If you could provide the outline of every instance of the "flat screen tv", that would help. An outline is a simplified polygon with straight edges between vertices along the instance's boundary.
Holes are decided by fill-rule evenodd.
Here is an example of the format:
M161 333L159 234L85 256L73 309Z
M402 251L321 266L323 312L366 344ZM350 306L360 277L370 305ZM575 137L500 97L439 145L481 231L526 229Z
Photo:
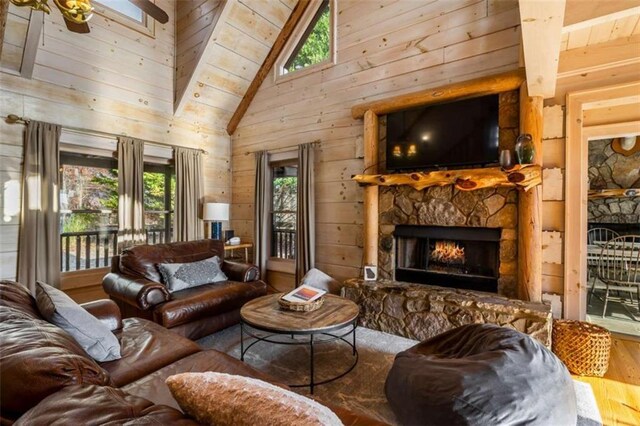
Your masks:
M427 106L388 114L387 115L386 167L388 171L442 169L451 168L478 167L497 164L499 157L498 149L499 135L498 115L499 104L498 94Z

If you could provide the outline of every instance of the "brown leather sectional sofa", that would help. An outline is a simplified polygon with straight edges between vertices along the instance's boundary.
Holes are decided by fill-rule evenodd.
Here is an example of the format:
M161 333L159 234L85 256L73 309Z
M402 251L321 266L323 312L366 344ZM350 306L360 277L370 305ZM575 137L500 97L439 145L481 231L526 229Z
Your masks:
M277 384L274 379L223 353L213 350L204 350L194 342L148 320L137 318L121 319L120 312L114 301L104 300L82 305L91 313L109 326L120 340L122 359L99 364L88 356L68 333L43 319L32 296L26 288L14 282L1 281L0 288L0 425L81 424L167 424L185 425L196 424L193 420L183 415L164 382L168 376L181 372L215 371L258 378ZM377 424L373 420L355 415L347 410L330 407L346 425Z
M157 323L177 333L194 340L235 324L239 322L239 311L243 304L252 299L267 294L267 285L260 280L258 268L253 265L224 261L224 242L206 239L198 241L151 245L142 245L124 250L120 256L115 256L112 261L112 272L106 275L103 281L103 289L117 304L125 318L132 317L144 318ZM170 294L161 281L161 277L157 267L158 263L184 263L202 260L216 255L223 261L221 270L228 276L229 281L210 284L175 292Z

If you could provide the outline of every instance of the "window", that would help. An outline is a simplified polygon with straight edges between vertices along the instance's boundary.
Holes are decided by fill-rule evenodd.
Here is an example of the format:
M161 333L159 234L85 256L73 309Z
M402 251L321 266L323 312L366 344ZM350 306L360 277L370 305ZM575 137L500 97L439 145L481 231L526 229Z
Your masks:
M270 254L272 258L287 259L295 259L296 227L297 197L297 163L293 162L288 162L272 165L271 216L271 247Z
M103 0L93 2L95 6L95 12L123 25L153 37L155 28L154 19L149 19L143 11L128 0Z
M300 21L301 27L305 29L298 37L292 37L289 44L284 49L277 67L277 73L276 77L293 74L302 75L301 71L308 69L314 69L318 66L333 64L335 47L334 14L335 4L334 0L323 0L317 9L310 7Z
M118 179L117 160L112 158L62 152L61 157L61 187L59 195L60 207L61 263L61 272L110 266L112 256L117 253L118 215ZM152 244L167 242L171 240L173 208L173 195L175 191L175 177L172 167L165 165L145 164L144 179L144 195L145 223L147 243Z

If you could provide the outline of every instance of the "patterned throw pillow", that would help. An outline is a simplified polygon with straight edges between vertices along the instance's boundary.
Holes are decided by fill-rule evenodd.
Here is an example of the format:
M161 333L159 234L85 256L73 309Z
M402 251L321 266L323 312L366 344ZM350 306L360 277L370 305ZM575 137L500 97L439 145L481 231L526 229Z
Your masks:
M165 285L170 293L206 284L225 281L229 278L221 271L220 266L221 262L218 255L210 258L199 261L188 263L162 263L157 265Z
M260 380L252 378L215 372L204 372L202 373L182 373L167 377L166 382L173 396L185 413L195 418L200 424L222 426L251 425L290 426L335 426L342 425L341 420L330 409L311 399Z

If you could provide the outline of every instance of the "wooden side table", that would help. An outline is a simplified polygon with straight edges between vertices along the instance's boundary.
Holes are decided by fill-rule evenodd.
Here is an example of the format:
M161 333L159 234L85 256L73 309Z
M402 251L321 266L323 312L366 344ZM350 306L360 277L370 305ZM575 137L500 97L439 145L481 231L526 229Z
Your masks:
M244 249L245 264L246 263L248 263L249 249L253 247L253 243L240 243L242 244L234 245L225 245L224 248L225 252L230 251L232 256L233 256L234 252L234 250L239 249Z

